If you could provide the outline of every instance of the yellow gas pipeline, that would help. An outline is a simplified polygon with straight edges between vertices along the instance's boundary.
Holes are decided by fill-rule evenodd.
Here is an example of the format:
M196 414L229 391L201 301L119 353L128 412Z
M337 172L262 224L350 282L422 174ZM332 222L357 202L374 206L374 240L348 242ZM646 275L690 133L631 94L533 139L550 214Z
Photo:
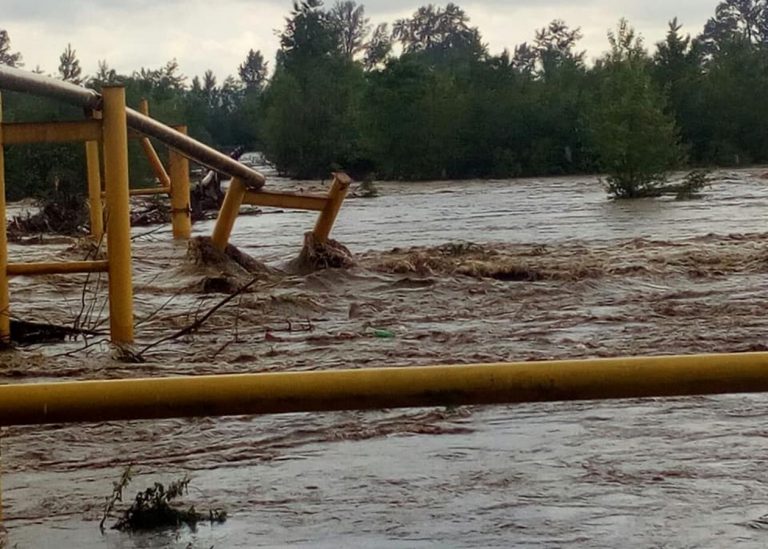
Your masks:
M0 426L12 425L237 415L408 407L677 396L734 393L768 392L768 353L644 357L464 365L388 368L181 377L0 385Z

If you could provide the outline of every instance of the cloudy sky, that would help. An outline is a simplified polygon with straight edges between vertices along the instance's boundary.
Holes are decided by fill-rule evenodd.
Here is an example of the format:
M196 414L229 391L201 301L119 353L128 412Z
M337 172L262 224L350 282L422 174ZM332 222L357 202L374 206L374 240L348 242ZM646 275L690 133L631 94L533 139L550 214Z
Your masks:
M268 59L272 59L278 43L274 30L280 29L291 6L290 0L0 0L0 28L5 28L11 36L13 50L23 53L26 68L32 69L39 65L45 72L55 72L58 66L58 57L69 42L76 51L86 73L93 73L102 58L120 72L129 72L140 67L157 68L173 57L178 60L185 75L201 74L209 67L221 78L234 73L250 48L262 50ZM581 27L584 37L582 45L591 59L607 48L606 32L622 16L627 17L650 45L663 37L668 19L677 16L688 33L697 34L714 11L717 0L491 0L458 1L481 31L493 53L532 39L535 30L555 18L561 18L573 27ZM372 23L387 22L409 15L419 6L429 2L416 0L369 0L362 2Z

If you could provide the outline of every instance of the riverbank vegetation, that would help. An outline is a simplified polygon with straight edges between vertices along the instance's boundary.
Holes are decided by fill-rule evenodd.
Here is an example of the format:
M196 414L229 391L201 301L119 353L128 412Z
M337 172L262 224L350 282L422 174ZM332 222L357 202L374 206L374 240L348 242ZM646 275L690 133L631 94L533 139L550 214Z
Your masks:
M468 14L456 4L423 6L405 19L373 25L362 6L350 1L327 5L318 0L296 2L279 34L280 47L273 62L251 49L234 75L220 83L211 71L189 79L173 59L158 69L142 68L128 75L119 74L102 61L95 75L84 75L75 50L68 44L59 61L59 77L98 89L106 83L124 82L131 105L148 97L153 116L171 124L186 123L192 136L226 150L240 144L261 150L282 174L302 178L325 177L332 169L345 169L358 178L417 180L449 178L496 178L605 172L609 193L621 197L657 194L667 170L689 166L730 166L768 162L768 102L759 91L768 89L768 0L726 0L717 5L705 28L692 34L676 19L670 20L665 40L649 47L624 19L609 34L609 51L592 60L579 48L580 30L556 19L500 53L490 51ZM7 148L8 195L12 199L57 188L84 187L84 161L79 146L53 145ZM37 98L5 93L6 121L76 117L78 110ZM8 33L0 32L0 63L23 66L23 53L13 51ZM134 143L131 154L133 181L151 180L151 175Z

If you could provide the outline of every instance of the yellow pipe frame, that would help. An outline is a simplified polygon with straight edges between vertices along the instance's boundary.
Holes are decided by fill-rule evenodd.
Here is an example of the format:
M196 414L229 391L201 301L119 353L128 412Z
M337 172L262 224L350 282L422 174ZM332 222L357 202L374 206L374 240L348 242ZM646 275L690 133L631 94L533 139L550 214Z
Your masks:
M52 122L28 123L15 123L3 124L4 134L4 143L8 145L44 143L90 141L96 141L101 139L101 124L97 121L86 121Z
M95 241L100 241L104 233L103 207L101 197L101 177L99 147L99 141L91 140L86 142L85 146L86 152L89 205L90 235Z
M414 407L608 399L764 392L768 391L768 353L644 357L393 368L384 368L112 380L0 385L0 426L79 422L94 422L185 417L243 415Z
M171 179L168 173L165 169L157 153L148 137L142 136L140 140L141 145L153 171L161 186L168 192L171 184ZM147 99L141 99L139 106L139 112L145 116L149 116L149 108Z
M343 202L348 192L352 180L345 174L340 172L336 172L328 196L328 201L318 218L313 233L317 242L322 243L327 241Z
M248 190L243 200L243 204L271 207L295 209L311 211L324 211L329 199L325 196L280 192L274 192L252 191Z
M57 262L43 263L45 262L31 263L7 263L7 276L22 276L83 273L104 272L108 272L109 268L109 261L103 260L95 261Z
M4 155L3 149L4 141L4 126L2 123L2 97L0 94L0 346L10 344L10 299L7 270L8 260L8 247L6 230L7 226L6 211L5 182Z
M230 182L230 184L218 214L215 226L211 238L213 246L222 251L226 249L240 207L246 194L246 185L240 180L234 177Z
M155 187L153 188L148 188L130 189L129 194L131 196L154 196L160 194L168 194L170 189L163 187Z
M109 287L110 331L112 341L116 343L133 343L133 297L131 261L130 213L127 128L125 102L125 89L121 86L110 86L103 89L103 138L107 218L107 246L109 266Z
M169 151L170 191L173 239L190 239L192 224L191 217L189 161L186 157L171 148ZM187 126L179 126L174 129L187 136Z
M334 178L328 195L324 197L319 195L272 192L267 192L248 190L244 184L236 179L232 180L217 218L212 237L212 242L215 247L221 250L226 248L237 217L240 206L244 204L295 209L313 211L320 211L313 232L317 241L322 243L327 241L341 207L350 187L351 179L344 173L338 172L333 174Z

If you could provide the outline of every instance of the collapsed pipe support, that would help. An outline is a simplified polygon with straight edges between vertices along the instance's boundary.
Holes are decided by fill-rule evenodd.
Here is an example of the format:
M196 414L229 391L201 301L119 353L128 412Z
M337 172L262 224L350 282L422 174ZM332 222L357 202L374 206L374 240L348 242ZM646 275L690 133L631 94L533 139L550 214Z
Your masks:
M199 164L241 180L248 188L256 190L262 188L266 181L264 176L228 156L181 133L153 119L131 109L126 109L128 123L130 127L143 134L157 139L173 149Z
M141 137L140 142L151 168L161 187L163 187L167 190L171 184L171 180L157 153L148 137ZM149 105L147 99L141 99L139 106L139 112L145 116L149 116Z
M0 385L0 426L40 424L221 416L412 407L609 399L738 393L768 392L768 353L643 357L490 364L337 370L118 380Z
M128 107L126 114L128 126L146 136L153 137L198 163L212 169L240 179L248 188L257 190L265 184L264 176L222 153L180 133L165 125ZM12 90L55 99L83 108L88 111L96 111L102 108L103 98L96 92L71 83L32 73L11 67L0 65L0 89Z
M317 242L322 243L327 242L334 224L344 200L348 192L351 180L347 174L340 172L335 172L333 175L333 182L329 191L327 203L319 215L314 228L313 233Z
M211 239L213 246L221 251L225 250L227 246L236 220L241 206L246 195L247 189L243 182L236 178L232 178L219 211L214 228Z

